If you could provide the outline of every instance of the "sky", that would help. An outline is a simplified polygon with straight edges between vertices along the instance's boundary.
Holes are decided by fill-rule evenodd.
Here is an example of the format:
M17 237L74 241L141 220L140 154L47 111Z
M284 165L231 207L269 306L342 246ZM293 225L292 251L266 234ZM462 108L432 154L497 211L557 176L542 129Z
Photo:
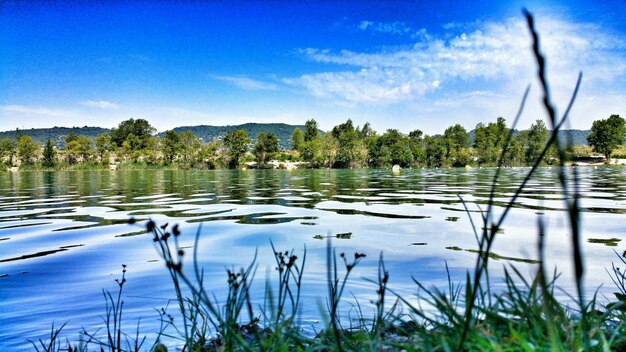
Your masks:
M0 1L0 130L83 126L114 127L127 118L146 118L159 131L190 125L230 125L251 122L281 122L300 125L313 117L324 131L350 118L356 126L369 122L379 133L393 127L406 133L417 128L429 134L442 133L446 127L458 123L470 131L480 122L493 122L501 115L511 124L527 84L532 88L519 128L526 128L537 119L545 119L531 46L531 40L521 9L525 7L535 16L547 62L551 91L558 113L562 113L570 99L579 71L583 73L581 88L570 115L570 128L589 129L593 121L615 114L626 116L626 1L376 1L162 1Z

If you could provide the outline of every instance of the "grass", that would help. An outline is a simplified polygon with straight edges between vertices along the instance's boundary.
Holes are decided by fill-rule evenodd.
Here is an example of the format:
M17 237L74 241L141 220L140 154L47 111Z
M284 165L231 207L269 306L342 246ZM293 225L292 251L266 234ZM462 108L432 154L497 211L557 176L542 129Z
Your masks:
M268 281L261 305L255 305L250 288L257 269L256 256L246 268L227 271L228 287L226 298L219 301L204 287L203 270L196 261L200 230L196 234L190 269L183 266L183 258L190 255L179 244L180 232L177 225L147 223L146 230L152 234L158 251L172 280L182 321L176 323L163 309L160 335L175 339L183 351L378 351L395 350L418 351L465 351L482 350L505 351L593 351L626 350L626 252L616 255L620 262L607 270L616 288L615 298L602 305L596 296L586 300L583 278L584 266L581 240L576 169L563 167L568 160L567 142L557 139L557 133L567 118L580 84L580 77L563 116L556 117L545 72L545 62L531 15L525 12L533 42L545 108L552 130L548 144L500 214L495 211L494 200L500 169L494 175L489 201L485 209L479 208L480 218L473 219L468 205L460 198L472 223L477 244L475 268L467 273L464 281L455 284L449 276L447 289L431 288L413 278L419 293L417 303L395 293L388 285L390 273L386 269L382 252L378 260L377 276L368 280L376 286L373 316L365 316L358 300L354 305L356 314L347 319L341 314L345 300L345 290L354 270L365 258L361 253L336 253L328 235L326 252L327 292L326 303L321 312L325 327L312 336L302 333L299 322L302 282L306 264L306 248L301 252L278 250L271 244L276 264L274 288ZM565 306L556 296L558 273L548 274L544 259L546 231L542 214L537 217L538 258L535 274L528 280L513 264L505 268L503 289L493 292L489 272L490 259L501 259L492 248L512 207L550 148L555 148L559 157L558 176L567 209L577 292L572 298L574 306ZM133 334L125 334L122 328L124 268L116 296L105 291L106 308L105 323L107 331L81 334L88 339L75 344L67 342L62 350L59 337L62 328L52 328L49 341L33 342L34 349L44 351L141 351L145 341L139 337L139 323ZM513 130L523 110L528 93L527 89L512 127ZM157 339L147 350L168 351ZM510 135L502 154L506 154L510 139ZM386 305L390 297L394 304Z

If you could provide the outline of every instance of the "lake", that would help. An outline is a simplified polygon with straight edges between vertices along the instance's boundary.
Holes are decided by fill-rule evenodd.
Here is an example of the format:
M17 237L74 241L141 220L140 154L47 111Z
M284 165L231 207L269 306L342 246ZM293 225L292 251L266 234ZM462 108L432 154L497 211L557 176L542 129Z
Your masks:
M121 276L122 264L127 265L127 283L124 289L124 327L133 332L140 316L142 332L152 336L159 328L159 310L176 297L167 272L155 248L151 234L145 233L145 219L180 224L182 246L191 247L199 230L198 259L205 272L205 285L222 298L226 288L226 269L247 266L258 250L258 267L255 281L258 301L262 303L264 282L276 278L270 240L279 250L307 251L302 317L303 328L320 329L320 310L326 295L326 236L332 236L337 252L362 252L368 256L354 271L341 308L348 312L356 297L366 313L371 311L370 301L375 297L375 286L363 278L374 278L379 254L382 250L390 276L389 287L413 301L417 291L412 276L430 286L447 287L446 262L454 281L460 281L475 262L476 241L459 195L467 202L476 223L480 227L477 205L485 207L495 169L406 169L395 175L389 170L220 170L216 171L172 170L44 172L0 173L0 327L0 350L31 350L27 339L45 338L52 327L67 322L63 335L76 342L82 326L90 332L101 326L105 303L101 290L117 291L114 279ZM492 287L499 288L504 266L513 265L529 276L536 270L537 222L540 213L547 223L547 267L563 273L557 284L567 292L574 292L568 224L562 211L564 207L554 168L541 168L517 201L495 243L494 252L503 257L490 263ZM580 167L579 171L587 295L600 287L599 294L612 297L613 288L606 270L617 259L614 250L626 250L626 168ZM530 169L526 168L504 168L496 193L497 214ZM126 223L131 216L139 221L135 225ZM176 312L174 301L168 311Z

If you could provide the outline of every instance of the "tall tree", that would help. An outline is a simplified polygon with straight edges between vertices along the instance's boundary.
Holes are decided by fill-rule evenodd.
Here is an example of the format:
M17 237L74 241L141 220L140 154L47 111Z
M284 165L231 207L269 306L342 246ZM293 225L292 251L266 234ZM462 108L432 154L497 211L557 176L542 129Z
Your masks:
M548 130L545 124L542 120L536 120L535 124L532 124L530 128L526 134L523 134L527 137L526 141L526 145L525 160L526 164L531 165L538 159L541 153L547 142L548 138Z
M96 151L101 163L108 162L108 156L113 147L110 135L104 132L97 136L96 135L95 141Z
M111 136L112 141L116 146L121 147L131 134L135 136L135 140L129 142L132 148L137 150L146 148L148 143L148 138L156 131L154 127L152 127L148 121L143 119L135 119L131 118L120 123L117 128L112 129Z
M426 158L426 162L429 167L441 167L445 165L446 159L446 148L444 138L441 136L427 136L423 139L426 146L425 151Z
M23 163L32 163L37 156L37 152L39 149L39 144L33 141L32 137L27 135L22 135L19 139L17 143L17 149L18 155L20 159Z
M71 165L75 163L81 158L83 162L89 160L93 152L92 142L90 138L86 136L82 135L78 135L71 133L66 136L65 141L65 147L67 154L68 161Z
M44 167L53 167L55 163L55 153L54 144L51 139L48 139L43 151L43 158L42 163Z
M424 165L426 164L426 160L425 156L423 132L418 129L411 131L408 135L409 141L415 164Z
M358 138L357 132L353 125L352 121L349 118L345 123L335 126L331 132L333 136L337 141L338 145L335 164L340 167L358 167L363 165L367 155L362 152L364 149L362 143Z
M295 128L290 138L290 142L292 147L292 150L301 151L304 144L304 136L303 132L299 128Z
M477 151L480 163L487 164L495 164L501 155L504 144L510 131L506 125L504 118L498 116L497 123L490 123L486 126L482 123L478 124L475 129L475 136L474 147Z
M180 134L181 143L182 147L181 150L183 158L183 163L188 166L193 160L195 154L200 148L201 144L197 137L190 131L185 131Z
M180 135L176 131L172 130L167 130L163 139L161 145L162 152L167 162L171 163L176 157L180 152L182 148Z
M313 119L311 119L306 121L305 125L304 140L305 142L309 142L315 140L319 138L319 133L318 126L317 122Z
M224 145L228 152L230 158L229 163L229 167L236 167L240 164L240 159L245 155L248 150L248 144L250 143L250 139L246 131L242 129L239 129L235 131L228 131L224 138Z
M604 155L609 162L611 154L616 147L624 144L626 132L626 127L625 120L618 115L611 115L607 120L598 120L594 121L591 129L591 133L587 138L589 145L593 147L594 151L598 152Z
M469 143L469 139L465 128L457 123L456 125L447 128L443 134L443 138L446 146L446 159L448 159L453 166L462 166L466 165L465 160L461 160L461 150L467 147Z
M219 163L219 150L220 144L216 141L212 141L204 145L202 145L199 152L199 157L201 161L202 166L210 169L214 169L218 167Z
M271 132L267 133L262 132L257 135L257 140L254 147L253 152L259 165L260 166L264 165L268 159L278 152L279 148L279 143L278 139L275 134Z
M13 159L16 153L16 144L14 140L10 138L0 137L0 158L2 158L1 162L4 162L6 158L8 162L11 165L13 165Z

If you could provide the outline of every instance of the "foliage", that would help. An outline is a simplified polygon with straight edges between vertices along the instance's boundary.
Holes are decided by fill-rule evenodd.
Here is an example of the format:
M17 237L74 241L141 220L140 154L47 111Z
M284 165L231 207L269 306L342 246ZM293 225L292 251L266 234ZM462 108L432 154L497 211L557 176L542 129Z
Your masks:
M5 160L10 164L8 165L13 165L13 159L16 153L16 144L14 140L10 138L0 137L0 158L2 158L3 163Z
M193 161L195 155L200 148L201 147L201 143L193 133L189 131L185 131L180 134L181 153L183 158L183 162L186 167Z
M147 120L141 119L135 119L131 118L131 119L123 121L119 124L117 128L113 128L111 132L111 139L114 144L119 147L123 147L124 142L128 140L129 147L135 150L143 149L147 147L148 139L156 130L150 124Z
M99 158L102 163L108 162L108 158L109 152L113 151L113 146L111 138L109 133L104 132L97 136L96 136L95 140L96 152Z
M331 134L338 141L337 152L335 158L335 165L339 167L360 167L364 165L367 154L362 141L358 139L357 131L354 127L352 122L349 118L345 123L337 125L332 130Z
M313 119L309 119L311 120L307 120L305 124L304 139L305 142L309 142L318 139L320 135L318 128L317 122Z
M43 156L42 165L49 168L54 167L55 163L55 156L56 152L54 148L54 143L49 139L46 143L46 144L43 151Z
M531 164L540 157L541 152L547 141L548 140L549 132L545 124L542 120L536 120L535 124L532 124L529 130L525 139L527 144L526 147L525 160L527 164Z
M253 150L256 160L259 165L264 165L268 159L272 158L279 150L277 137L273 133L269 133L260 133L258 136L257 134L256 143Z
M65 139L65 145L67 161L70 164L76 164L79 160L84 162L88 161L93 153L93 148L91 139L85 136L77 135L70 133Z
M304 135L301 129L297 128L295 128L290 138L291 148L292 150L301 151L304 143Z
M475 134L474 147L478 153L479 163L492 165L495 164L502 149L505 140L509 133L509 130L505 123L505 119L499 116L496 123L490 123L486 126L482 123L478 124L475 129Z
M608 162L610 158L612 151L617 147L624 144L624 142L626 135L626 125L625 120L618 115L612 115L607 119L594 121L592 126L591 133L587 138L589 145L593 147L594 151L604 154Z
M19 139L17 143L17 154L20 159L22 163L26 163L26 164L34 162L34 161L37 156L40 147L38 142L33 141L32 137L26 135L22 135Z
M229 167L236 167L240 164L240 159L245 155L248 150L248 144L250 143L250 139L244 129L239 129L235 131L228 131L224 138L224 146L228 152L229 156Z

